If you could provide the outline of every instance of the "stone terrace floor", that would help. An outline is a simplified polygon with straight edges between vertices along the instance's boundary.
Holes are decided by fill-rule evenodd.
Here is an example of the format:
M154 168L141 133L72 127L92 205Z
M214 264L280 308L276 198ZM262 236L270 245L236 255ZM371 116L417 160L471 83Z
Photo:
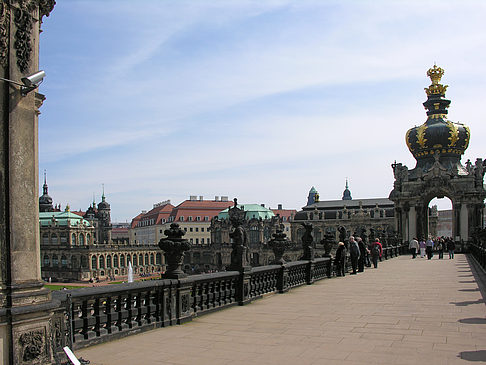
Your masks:
M449 260L445 254L442 261L435 256L431 261L419 258L413 260L407 255L380 263L378 269L367 269L365 273L321 281L294 289L288 293L268 296L243 307L233 307L197 318L183 325L159 329L77 351L77 355L89 360L94 365L155 364L221 365L278 364L345 364L349 365L376 364L460 364L486 362L486 308L484 298L484 272L465 255L456 255L455 260Z

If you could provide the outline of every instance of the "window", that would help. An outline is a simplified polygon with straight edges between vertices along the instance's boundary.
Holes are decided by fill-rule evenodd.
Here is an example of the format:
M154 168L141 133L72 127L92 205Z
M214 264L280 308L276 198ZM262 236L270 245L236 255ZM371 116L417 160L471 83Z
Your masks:
M161 234L162 234L162 229L158 232Z
M87 256L83 256L85 255L81 256L81 267L83 268L87 268L88 264L88 261Z
M118 257L118 255L114 255L113 260L113 265L114 267L118 267L119 263L118 260L119 262Z
M86 236L86 243L88 246L91 242L91 236L92 235L88 234Z
M53 234L51 237L51 243L54 244L59 244L59 239L57 234Z
M148 254L145 254L145 265L148 265L149 263L149 258Z
M288 218L284 216L283 218L282 216L282 220L285 222L287 219ZM322 218L321 217L321 219L322 219Z
M150 257L150 264L153 265L154 265L154 254L151 254Z
M84 245L85 243L84 234L80 234L79 239L79 243L80 245Z
M207 216L205 216L204 219L204 221L209 221L209 217Z
M137 256L135 253L133 256L133 265L135 266L139 265L137 263Z
M103 256L100 256L99 259L99 267L100 269L104 269L105 267L105 261Z
M142 266L143 266L143 258L142 254L139 254L139 265Z
M196 218L196 221L200 221L201 219L200 215L199 217L198 215Z
M210 239L208 238L207 240L207 244L210 244Z
M197 244L199 244L199 240L197 237L195 240L196 245Z
M73 233L71 236L71 243L72 245L76 245L76 235Z
M184 231L187 232L187 227L184 227Z
M190 232L193 232L193 227L190 227Z
M201 227L201 232L204 232L204 227Z
M57 255L53 255L52 258L52 266L58 266L58 264L59 264Z
M189 216L188 218L188 222L189 220L191 223L192 219L192 216Z
M111 255L108 255L106 260L106 264L107 268L111 268L112 266L112 260Z
M181 222L184 221L184 217L182 216L180 216L179 219Z
M201 244L204 244L204 238L201 238Z
M122 253L120 256L120 267L125 267L125 257Z
M96 256L92 256L91 263L92 269L96 269L97 267L97 261Z
M190 239L190 243L193 243L193 239L191 237Z
M156 265L161 265L161 253L157 253L156 256Z
M195 231L198 232L199 230L198 226L197 228L196 226Z
M49 256L45 255L43 259L43 266L48 266L50 265L50 261Z
M42 236L42 244L47 244L45 245L49 244L49 235L46 233L45 232Z
M64 255L62 255L61 258L61 265L63 268L67 267L68 262L67 261L67 257Z
M67 243L67 235L64 231L62 234L61 232L60 238L61 244L66 243Z

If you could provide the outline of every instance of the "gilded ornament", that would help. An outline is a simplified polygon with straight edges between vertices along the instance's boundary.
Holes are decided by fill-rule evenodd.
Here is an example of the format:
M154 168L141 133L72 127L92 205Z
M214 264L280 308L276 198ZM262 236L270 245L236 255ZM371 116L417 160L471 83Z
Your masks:
M422 148L426 148L425 144L427 141L427 139L425 137L425 132L427 128L427 126L428 125L424 124L420 126L417 131L417 142Z
M437 95L437 94L441 95L445 94L448 85L445 85L439 84L440 80L444 73L443 69L435 65L427 71L427 76L429 76L432 82L432 84L427 88L425 88L426 93L428 96L433 95Z
M428 116L428 119L445 119L447 116L447 114L433 114Z
M467 149L469 143L470 137L470 131L469 127L464 125L464 127L466 131L466 135L464 144L463 148L466 149Z
M412 130L413 129L409 129L406 134L406 143L410 151L412 152L414 151L413 147L410 142L409 140L409 136Z
M450 142L448 145L448 147L454 147L459 139L459 131L457 127L450 120L446 120L446 123L449 129L449 133L450 135L448 139Z

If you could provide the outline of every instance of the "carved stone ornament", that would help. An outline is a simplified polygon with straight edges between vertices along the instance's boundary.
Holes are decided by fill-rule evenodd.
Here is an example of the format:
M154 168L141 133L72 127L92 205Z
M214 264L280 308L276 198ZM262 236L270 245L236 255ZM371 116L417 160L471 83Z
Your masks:
M5 67L7 66L8 54L8 50L9 42L8 44L9 34L10 12L8 11L8 7L3 1L0 5L0 66Z
M15 38L14 47L16 49L17 63L19 70L23 73L27 71L29 65L32 52L31 40L31 36L33 24L31 16L29 12L18 8L13 10L14 16L14 22L16 26L17 30L15 34Z
M43 16L49 16L51 12L56 4L56 1L54 0L39 0L39 15L42 19Z
M46 337L45 330L41 329L37 329L29 332L22 333L19 337L18 341L19 349L20 359L23 363L30 364L34 364L39 362L46 354L46 344L45 339Z
M187 276L182 270L181 268L183 261L185 251L190 250L191 246L188 240L183 238L185 232L181 230L177 223L172 223L169 229L164 231L164 234L168 237L162 238L159 242L159 247L164 251L164 255L168 266L166 273L162 275L165 278L171 278L178 279Z

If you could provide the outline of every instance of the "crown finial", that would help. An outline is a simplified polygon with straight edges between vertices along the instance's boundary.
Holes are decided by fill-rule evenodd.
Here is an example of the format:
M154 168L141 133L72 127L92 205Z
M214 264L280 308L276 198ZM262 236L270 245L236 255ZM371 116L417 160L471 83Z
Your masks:
M444 70L440 67L438 67L435 63L434 66L427 71L427 76L431 79L432 83L428 88L425 88L426 93L428 96L433 95L444 95L447 89L448 85L443 85L439 83L444 73Z

